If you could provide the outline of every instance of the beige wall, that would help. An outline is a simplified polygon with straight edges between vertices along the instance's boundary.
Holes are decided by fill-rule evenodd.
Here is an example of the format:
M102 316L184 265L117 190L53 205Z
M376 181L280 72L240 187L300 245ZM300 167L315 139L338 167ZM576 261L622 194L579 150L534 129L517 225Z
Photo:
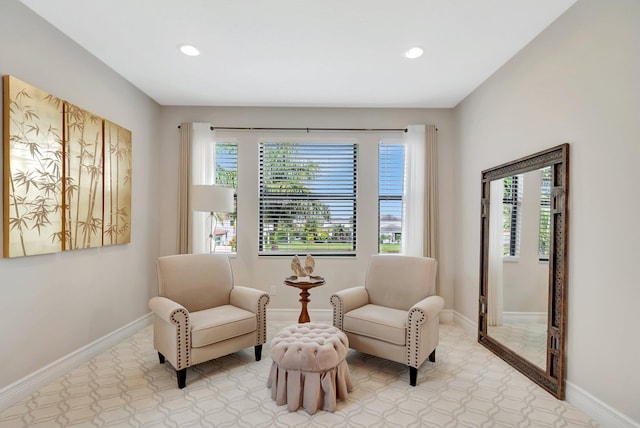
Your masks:
M0 7L0 75L9 74L114 122L132 131L133 152L132 227L131 243L127 245L72 251L61 253L13 259L0 259L0 391L9 384L76 350L148 313L147 300L156 289L154 260L158 249L157 187L153 178L158 175L156 143L159 106L115 73L15 0L2 0Z
M637 361L640 354L640 336L637 331L640 321L640 290L637 267L640 256L640 200L638 188L640 181L640 35L640 2L633 0L581 0L459 105L455 109L458 142L455 209L457 229L455 251L455 310L471 320L477 319L479 241L480 171L565 142L570 142L569 254L567 376L569 386L579 388L636 421L640 421L640 372ZM567 398L570 402L572 389L568 388Z
M161 126L162 175L160 184L166 197L161 201L161 254L175 253L177 208L177 178L179 133L177 127L182 122L207 122L217 126L237 127L402 128L414 123L435 124L438 129L439 161L441 166L439 170L441 249L439 268L441 295L445 298L448 308L452 308L453 298L452 278L453 226L450 214L454 198L452 194L453 168L452 110L430 109L362 109L172 107L163 107ZM306 139L337 138L356 139L360 144L359 201L375 201L377 197L377 180L366 180L366 172L377 169L377 144L380 138L390 134L360 133L295 133L289 132L277 134L271 133L215 131L222 138L235 138L239 145L238 222L238 254L232 261L236 281L270 292L272 286L278 286L278 294L272 297L269 309L286 309L299 310L297 289L281 285L283 280L290 272L290 257L257 257L258 209L257 199L258 174L257 143L261 138L279 135L289 138L301 137ZM317 259L316 270L326 278L327 285L312 290L310 309L330 309L329 297L332 292L351 286L362 284L370 255L377 251L377 211L365 211L361 202L358 213L358 237L357 258L322 257Z

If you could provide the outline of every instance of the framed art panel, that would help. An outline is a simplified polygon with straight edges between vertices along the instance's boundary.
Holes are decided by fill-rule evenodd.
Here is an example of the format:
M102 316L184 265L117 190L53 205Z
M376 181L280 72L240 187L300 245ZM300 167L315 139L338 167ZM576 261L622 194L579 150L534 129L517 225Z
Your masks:
M102 246L103 175L103 120L99 117L70 103L64 103L64 114L65 178L65 190L64 194L65 206L65 250L96 247Z
M63 101L12 76L3 76L4 97L4 166L3 231L4 243L3 248L5 257L15 257L51 253L61 251L63 227L62 222L63 162L62 123Z
M131 137L131 132L105 119L104 124L104 212L103 245L113 245L129 243L131 238L131 168L132 164Z

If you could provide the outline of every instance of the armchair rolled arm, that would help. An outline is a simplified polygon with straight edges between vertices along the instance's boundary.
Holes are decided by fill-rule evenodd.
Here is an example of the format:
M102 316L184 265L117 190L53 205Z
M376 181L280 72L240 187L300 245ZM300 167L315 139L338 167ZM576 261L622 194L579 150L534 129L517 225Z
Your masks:
M185 307L176 302L164 297L157 296L150 299L149 303L149 307L155 315L164 321L175 324L182 318L180 317L176 318L175 316L178 312L183 311L185 315L186 322L190 322L189 313Z
M266 307L270 300L269 294L263 291L249 287L239 286L234 286L231 291L230 296L230 304L248 311L255 313L257 317L257 341L256 345L260 345L266 342L267 335L266 328Z
M416 322L420 324L430 320L435 316L438 316L444 306L444 299L440 296L432 295L434 296L429 296L413 305L409 310L409 322L414 317Z
M149 303L149 307L159 319L175 327L175 334L169 327L154 329L154 343L159 352L167 353L167 350L158 348L159 343L165 341L174 339L167 339L175 337L175 343L171 348L171 353L176 355L165 355L174 365L178 371L190 365L191 333L190 316L188 310L180 304L162 296L157 296L150 299ZM163 336L162 338L156 336Z
M269 300L269 294L263 291L253 288L235 285L231 290L230 295L230 304L254 313L258 313L260 306L268 304Z
M429 296L413 305L408 312L406 339L407 347L407 365L418 368L425 356L425 351L420 343L423 336L421 329L423 325L439 315L444 306L444 299L440 296Z
M343 324L343 315L352 310L365 305L369 302L368 292L364 286L359 286L341 290L333 294L332 293L330 300L333 307L333 325L342 330Z

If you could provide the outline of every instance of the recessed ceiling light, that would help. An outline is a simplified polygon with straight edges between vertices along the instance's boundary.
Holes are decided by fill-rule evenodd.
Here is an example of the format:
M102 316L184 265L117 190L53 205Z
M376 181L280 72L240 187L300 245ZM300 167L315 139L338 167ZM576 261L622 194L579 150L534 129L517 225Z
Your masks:
M419 47L413 47L405 52L405 57L410 59L414 59L418 58L423 55L424 51Z
M189 56L197 56L201 53L200 52L197 48L191 45L187 44L182 44L178 46L181 52L186 55Z

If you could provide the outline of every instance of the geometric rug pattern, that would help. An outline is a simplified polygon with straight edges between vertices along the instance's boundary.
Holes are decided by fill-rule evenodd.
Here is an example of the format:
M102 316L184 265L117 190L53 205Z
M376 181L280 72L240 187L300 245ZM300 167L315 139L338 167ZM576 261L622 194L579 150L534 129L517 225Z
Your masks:
M498 326L488 326L488 333L492 338L505 345L510 349L544 370L546 368L547 334L547 322L542 323L515 321L504 321L502 325Z
M347 357L354 389L344 401L338 401L336 412L319 411L311 416L303 409L293 412L275 404L266 385L271 364L269 344L276 331L290 323L270 322L261 362L256 362L252 348L187 369L187 387L181 390L177 386L175 370L167 363L161 365L152 344L152 328L147 327L16 404L0 412L0 427L173 427L363 427L447 427L598 427L594 421L567 402L557 400L465 334L461 328L453 324L441 324L435 363L426 361L418 372L417 387L411 387L406 366L350 350Z

